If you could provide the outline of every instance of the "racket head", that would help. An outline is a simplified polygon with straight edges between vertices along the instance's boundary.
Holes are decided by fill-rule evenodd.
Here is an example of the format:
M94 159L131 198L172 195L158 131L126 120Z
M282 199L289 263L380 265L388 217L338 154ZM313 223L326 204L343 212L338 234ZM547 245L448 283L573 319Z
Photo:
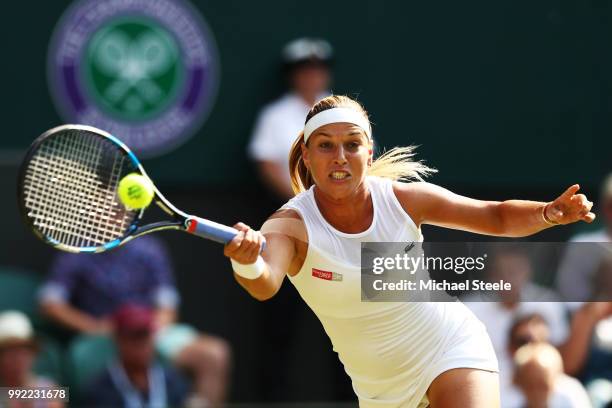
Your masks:
M26 153L20 169L17 183L19 207L24 221L41 240L59 249L70 252L101 252L115 247L130 237L135 230L144 213L144 209L134 210L124 207L117 195L117 185L125 175L135 172L147 176L135 155L119 139L97 128L81 125L64 125L49 130L37 138Z

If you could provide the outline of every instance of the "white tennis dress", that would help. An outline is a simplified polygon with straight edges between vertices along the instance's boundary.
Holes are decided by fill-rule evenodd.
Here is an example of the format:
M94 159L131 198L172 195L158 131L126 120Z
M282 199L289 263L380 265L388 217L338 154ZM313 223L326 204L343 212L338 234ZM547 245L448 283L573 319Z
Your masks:
M314 187L290 200L283 208L297 210L305 224L308 236L308 252L302 268L296 276L290 278L302 297L319 318L350 378L361 407L425 407L429 404L425 393L432 381L440 374L452 368L474 368L497 372L498 366L494 351L484 326L462 303L404 302L361 302L360 258L361 242L419 242L423 240L422 234L397 200L390 180L369 176L366 181L372 196L374 211L373 223L366 231L350 235L337 230L327 223L319 210L314 197Z

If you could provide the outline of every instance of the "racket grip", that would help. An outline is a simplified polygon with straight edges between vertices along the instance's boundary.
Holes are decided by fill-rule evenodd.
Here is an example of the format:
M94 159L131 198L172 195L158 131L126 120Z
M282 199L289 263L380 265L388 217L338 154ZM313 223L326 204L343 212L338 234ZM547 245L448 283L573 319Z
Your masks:
M229 242L238 234L238 230L231 227L208 220L197 217L191 216L185 222L187 232L191 233L198 236L224 244Z
M191 216L185 221L186 231L200 237L208 239L219 243L226 244L230 242L238 233L239 231L231 227L205 219L193 216ZM261 250L262 252L265 247L265 242Z

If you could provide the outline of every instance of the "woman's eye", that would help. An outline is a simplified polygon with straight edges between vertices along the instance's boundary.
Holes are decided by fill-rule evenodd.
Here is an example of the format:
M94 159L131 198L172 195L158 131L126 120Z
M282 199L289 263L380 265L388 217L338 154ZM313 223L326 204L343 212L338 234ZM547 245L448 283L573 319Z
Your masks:
M352 150L354 150L358 149L359 145L359 143L355 142L350 142L348 143L347 144L347 149Z
M331 143L327 142L324 142L320 143L319 147L325 149L329 148L331 147Z

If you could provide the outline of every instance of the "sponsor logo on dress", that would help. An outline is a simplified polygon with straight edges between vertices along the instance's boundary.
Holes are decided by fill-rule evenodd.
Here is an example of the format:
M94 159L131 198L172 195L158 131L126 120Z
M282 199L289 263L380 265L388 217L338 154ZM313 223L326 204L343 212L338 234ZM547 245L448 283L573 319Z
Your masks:
M313 277L325 280L336 281L342 281L343 275L335 272L331 272L318 269L314 268L312 268L312 275Z
M203 123L214 102L218 86L218 60L215 42L205 22L194 7L185 1L168 0L82 0L77 2L64 13L53 34L48 55L48 80L53 100L64 120L98 127L111 133L121 139L141 156L152 157L173 149L188 139Z

